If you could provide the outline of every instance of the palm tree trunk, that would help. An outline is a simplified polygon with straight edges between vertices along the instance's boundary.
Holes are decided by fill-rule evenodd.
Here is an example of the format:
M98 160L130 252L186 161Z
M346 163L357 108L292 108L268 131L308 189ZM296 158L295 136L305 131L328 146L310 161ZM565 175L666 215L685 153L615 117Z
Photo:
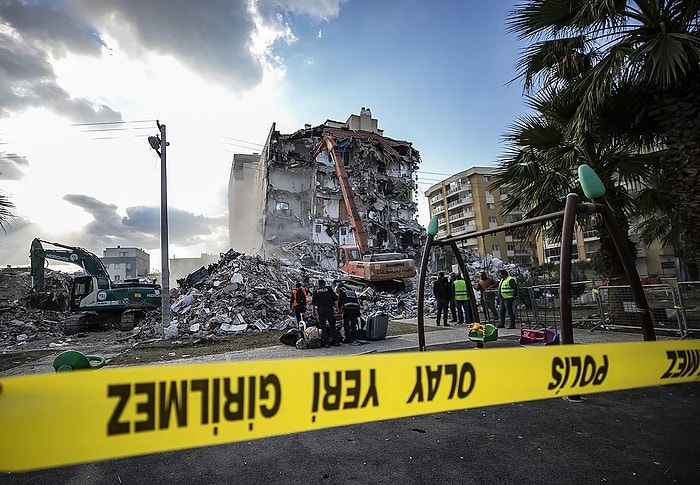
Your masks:
M650 111L650 116L658 126L664 142L671 152L668 163L671 168L672 185L677 194L677 198L683 232L682 236L688 280L696 281L700 279L698 268L700 261L700 188L700 75L696 74L693 78L662 92L655 100L655 108Z

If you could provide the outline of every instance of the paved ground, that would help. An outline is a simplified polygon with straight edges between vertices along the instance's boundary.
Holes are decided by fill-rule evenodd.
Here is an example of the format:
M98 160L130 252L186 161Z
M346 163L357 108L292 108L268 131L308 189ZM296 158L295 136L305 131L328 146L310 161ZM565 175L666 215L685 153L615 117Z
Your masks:
M182 484L197 483L280 484L287 483L358 484L489 483L576 484L583 483L654 484L665 483L700 484L700 383L696 383L590 395L584 404L559 399L511 404L386 421L204 448L136 457L27 473L0 475L0 484L27 484L50 483L95 484L157 483ZM238 360L280 358L301 358L308 355L341 354L410 350L417 350L417 333L362 345L304 351L285 346L197 358L204 360ZM474 344L467 341L465 327L456 327L426 334L427 350L450 348L474 348ZM575 342L640 341L639 335L579 330L575 332ZM497 346L517 345L516 331L504 331Z

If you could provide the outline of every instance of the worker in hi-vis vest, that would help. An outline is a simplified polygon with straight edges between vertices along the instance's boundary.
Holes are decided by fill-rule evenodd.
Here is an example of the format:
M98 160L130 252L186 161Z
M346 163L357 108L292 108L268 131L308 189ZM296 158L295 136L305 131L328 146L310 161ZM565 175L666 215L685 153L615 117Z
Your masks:
M516 280L511 276L509 274L507 270L503 269L500 272L501 280L499 284L500 308L500 322L498 326L500 328L505 328L505 313L508 312L510 320L509 329L515 329L515 318L514 304L518 286Z
M469 292L472 290L461 275L457 275L453 283L453 291L455 303L457 310L458 321L456 325L461 325L465 323L465 317L467 325L468 324L473 322L469 301Z
M300 282L296 282L296 287L292 290L290 302L290 305L294 312L298 325L303 319L303 315L307 310L307 292Z

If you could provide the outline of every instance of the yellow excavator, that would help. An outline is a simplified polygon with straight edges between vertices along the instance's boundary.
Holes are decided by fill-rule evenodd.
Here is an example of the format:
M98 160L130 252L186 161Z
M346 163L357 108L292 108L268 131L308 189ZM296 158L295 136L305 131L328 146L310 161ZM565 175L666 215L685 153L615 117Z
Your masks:
M348 276L350 280L365 286L369 286L381 291L403 291L412 288L413 279L416 274L415 261L399 253L380 253L368 254L369 249L367 235L362 221L359 216L353 193L348 180L348 175L342 160L338 159L332 139L326 134L314 150L313 155L317 156L322 151L327 151L334 166L357 246L342 245L338 246L338 259L339 269Z

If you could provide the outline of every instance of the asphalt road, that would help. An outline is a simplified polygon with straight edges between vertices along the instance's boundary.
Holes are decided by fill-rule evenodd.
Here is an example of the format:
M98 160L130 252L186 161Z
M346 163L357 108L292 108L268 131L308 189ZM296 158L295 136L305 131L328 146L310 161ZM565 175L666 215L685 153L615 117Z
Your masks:
M31 472L0 475L0 484L194 484L447 484L577 484L600 483L629 484L700 484L700 382L589 395L583 404L560 399L510 404L343 427L218 446L155 454Z

